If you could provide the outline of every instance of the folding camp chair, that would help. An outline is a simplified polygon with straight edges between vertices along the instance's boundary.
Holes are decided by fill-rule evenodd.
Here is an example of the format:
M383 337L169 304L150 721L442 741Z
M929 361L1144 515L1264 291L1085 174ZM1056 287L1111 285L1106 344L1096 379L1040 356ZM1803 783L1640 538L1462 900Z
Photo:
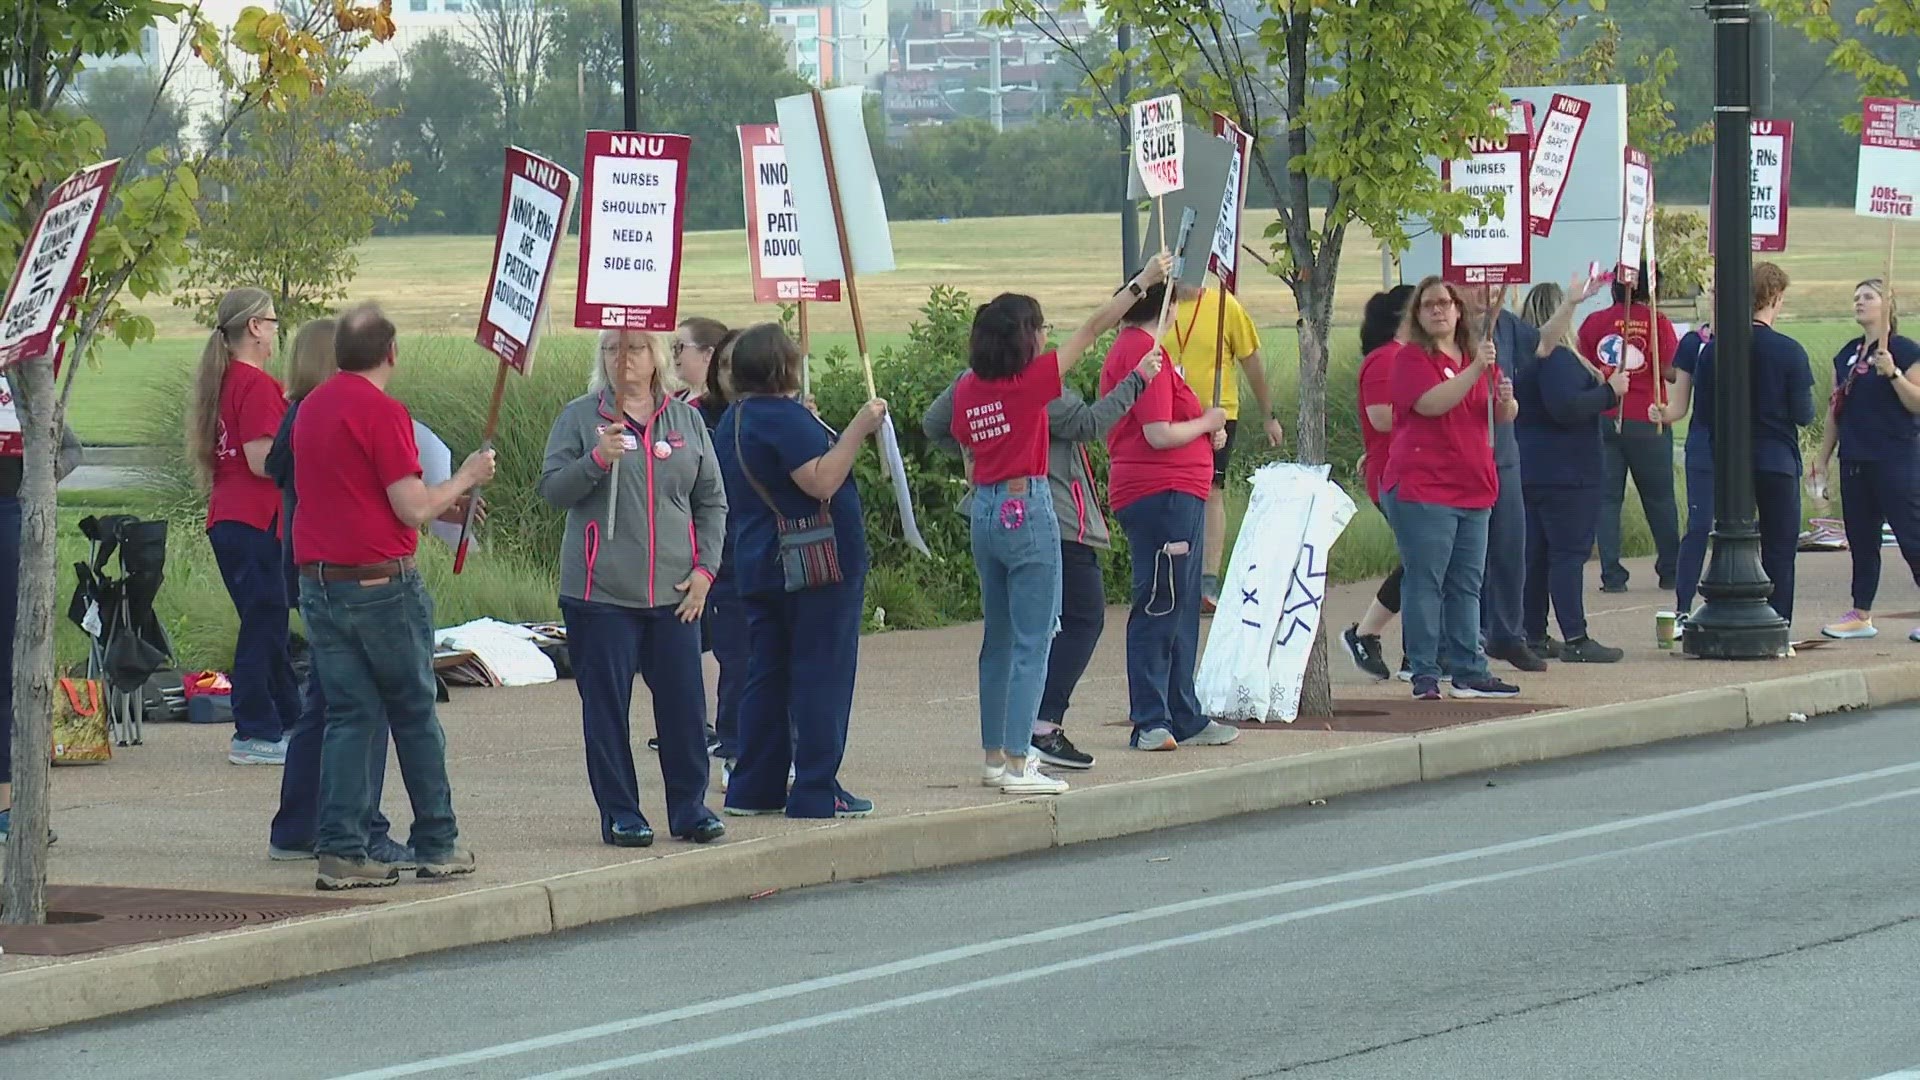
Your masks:
M173 645L153 606L164 579L167 525L165 521L145 521L130 515L115 515L102 518L86 517L78 525L90 544L89 561L75 564L76 582L67 617L90 636L87 676L101 682L106 692L112 734L119 746L138 745L143 741L144 687L156 671L173 664ZM117 553L118 577L106 569Z

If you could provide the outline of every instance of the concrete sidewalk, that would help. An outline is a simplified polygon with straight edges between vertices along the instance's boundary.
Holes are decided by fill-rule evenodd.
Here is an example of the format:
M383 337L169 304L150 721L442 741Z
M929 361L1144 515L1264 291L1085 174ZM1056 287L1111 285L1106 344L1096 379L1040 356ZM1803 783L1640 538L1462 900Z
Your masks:
M457 883L427 885L407 876L399 887L355 895L380 906L549 879L570 873L684 855L659 872L698 879L712 859L747 840L829 829L838 837L884 827L878 820L1001 803L1008 814L987 813L972 830L1011 829L1017 802L979 786L975 667L980 628L970 625L932 631L888 633L863 640L851 744L842 782L877 803L876 821L836 823L728 818L729 838L707 849L665 838L644 853L603 847L585 780L574 688L568 683L516 690L459 690L441 711L463 834L479 854L480 872ZM226 728L150 724L145 746L120 750L111 765L57 770L52 882L312 895L313 863L271 863L266 857L267 826L277 800L279 769L235 767L225 762ZM1910 620L1881 615L1882 637L1804 650L1791 660L1741 664L1697 661L1653 647L1654 612L1671 607L1672 595L1654 592L1651 566L1634 564L1636 590L1625 595L1588 595L1593 636L1628 650L1628 660L1613 666L1554 665L1543 675L1500 671L1523 687L1523 701L1542 711L1614 704L1815 672L1879 667L1920 653L1904 636ZM1308 720L1290 729L1250 731L1232 746L1147 755L1126 749L1123 610L1116 608L1068 720L1074 740L1100 759L1094 771L1068 775L1077 793L1129 781L1273 761L1330 749L1409 740L1394 734L1329 730ZM1808 553L1799 560L1799 639L1847 607L1848 557L1843 553ZM1408 696L1404 684L1373 682L1353 671L1336 644L1333 658L1337 700L1346 705ZM1886 614L1920 608L1920 598L1895 557L1888 561L1880 607ZM1335 587L1328 606L1330 628L1343 628L1365 608L1374 584ZM0 1002L10 997L5 976L28 968L84 962L86 957L50 958L0 955ZM639 754L645 808L658 828L665 820L652 755ZM1100 799L1097 804L1144 823L1114 827L1103 836L1163 824L1149 811ZM397 770L389 776L387 808L402 838L408 816ZM644 689L636 691L635 742L652 733ZM889 829L900 844L929 845L935 840ZM912 865L938 865L941 853L929 851Z

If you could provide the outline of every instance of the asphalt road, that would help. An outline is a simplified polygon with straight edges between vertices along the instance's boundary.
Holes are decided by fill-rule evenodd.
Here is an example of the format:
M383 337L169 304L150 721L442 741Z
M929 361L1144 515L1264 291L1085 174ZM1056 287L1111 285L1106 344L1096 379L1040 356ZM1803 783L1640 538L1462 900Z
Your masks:
M968 1078L1592 1078L1920 1080L1920 717L1904 709L1510 770L950 872L849 884L390 965L0 1043L0 1078L510 1078L641 1077Z

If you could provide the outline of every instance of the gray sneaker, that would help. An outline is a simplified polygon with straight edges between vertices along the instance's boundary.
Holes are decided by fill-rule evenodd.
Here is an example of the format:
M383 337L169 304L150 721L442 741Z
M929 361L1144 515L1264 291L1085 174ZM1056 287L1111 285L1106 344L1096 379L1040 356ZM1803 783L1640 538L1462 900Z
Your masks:
M416 876L421 879L438 879L473 874L476 868L475 855L468 849L457 847L443 856L418 858Z
M289 742L284 738L276 742L266 740L233 738L230 742L228 759L231 764L244 765L284 766Z
M1242 734L1238 728L1210 720L1202 731L1180 742L1181 746L1214 746L1230 744Z
M346 858L339 856L323 854L318 856L318 873L315 887L322 891L339 891L361 888L385 887L397 884L399 875L395 868L363 858Z
M1155 752L1173 751L1179 745L1171 732L1163 727L1154 727L1136 733L1133 742L1133 748L1140 751Z

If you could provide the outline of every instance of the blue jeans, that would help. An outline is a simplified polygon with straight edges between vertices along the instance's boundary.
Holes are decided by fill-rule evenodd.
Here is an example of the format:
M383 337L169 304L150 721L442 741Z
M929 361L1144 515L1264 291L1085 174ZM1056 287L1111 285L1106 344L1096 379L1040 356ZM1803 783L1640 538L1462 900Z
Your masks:
M599 812L603 840L611 841L612 827L632 828L648 824L640 808L630 729L634 677L638 672L651 694L670 831L684 837L713 816L704 803L710 773L705 740L705 688L702 674L699 623L682 623L671 606L632 608L562 597L559 602L566 623L569 656L582 706L582 721L588 778Z
M1381 500L1393 529L1404 572L1401 616L1406 654L1412 675L1438 678L1444 675L1463 680L1486 678L1490 674L1479 643L1481 589L1487 557L1489 511L1399 500L1393 492L1385 492Z
M326 718L320 769L320 811L314 843L317 854L354 858L365 856L368 822L378 803L367 768L375 746L389 731L414 813L409 843L421 861L436 861L453 853L458 836L446 766L444 733L435 713L436 686L432 664L433 605L417 571L410 570L378 584L301 579L301 609L312 647L313 668L325 690Z
M326 726L327 701L317 671L311 671L307 680L305 708L289 735L289 744L282 774L280 806L270 826L270 845L285 850L308 850L313 847L319 806L321 758ZM368 761L368 780L374 809L368 820L369 842L390 835L391 822L378 810L387 766L388 735L383 723Z
M981 740L984 750L1002 750L1010 757L1027 757L1046 682L1049 647L1059 613L1061 594L1061 546L1049 483L1045 477L1025 479L1026 492L1014 495L1007 482L974 487L970 503L971 545L981 589L984 630L978 660Z
M1116 512L1129 543L1132 573L1131 608L1127 628L1127 668L1133 743L1143 731L1166 728L1180 741L1198 734L1208 723L1199 706L1193 680L1199 656L1199 626L1206 501L1181 492L1160 492L1137 500ZM1170 554L1164 549L1179 542L1187 545L1184 554Z
M710 647L719 668L716 710L714 726L719 744L717 756L729 760L738 758L740 701L744 690L749 662L749 630L744 599L736 592L724 570L709 592L705 616L706 630Z
M756 810L784 810L792 818L832 818L841 788L836 777L844 757L855 682L866 573L863 564L847 567L845 580L836 585L793 592L753 593L741 597L749 627L748 671L740 705L738 759L724 800L728 807ZM790 764L795 776L789 791L787 777Z
M1536 487L1526 489L1527 528L1524 627L1529 642L1539 642L1547 637L1549 604L1556 615L1564 639L1570 641L1587 636L1583 591L1583 568L1594 545L1601 509L1595 489L1574 487Z
M1527 526L1522 475L1518 464L1498 468L1499 493L1496 503L1487 514L1485 557L1478 624L1487 647L1498 649L1524 643L1523 612Z
M13 646L15 635L20 558L21 504L17 497L0 496L0 595L0 654L0 783L11 783L13 710Z
M285 556L282 542L270 533L239 522L223 521L212 524L207 533L223 580L240 620L234 651L231 701L237 738L278 742L294 727L301 714L300 692L291 668L289 625L290 598L286 590Z
M1059 628L1051 643L1046 668L1045 684L1037 720L1061 726L1070 704L1071 695L1086 670L1103 632L1106 605L1101 550L1070 540L1061 541L1061 598Z

